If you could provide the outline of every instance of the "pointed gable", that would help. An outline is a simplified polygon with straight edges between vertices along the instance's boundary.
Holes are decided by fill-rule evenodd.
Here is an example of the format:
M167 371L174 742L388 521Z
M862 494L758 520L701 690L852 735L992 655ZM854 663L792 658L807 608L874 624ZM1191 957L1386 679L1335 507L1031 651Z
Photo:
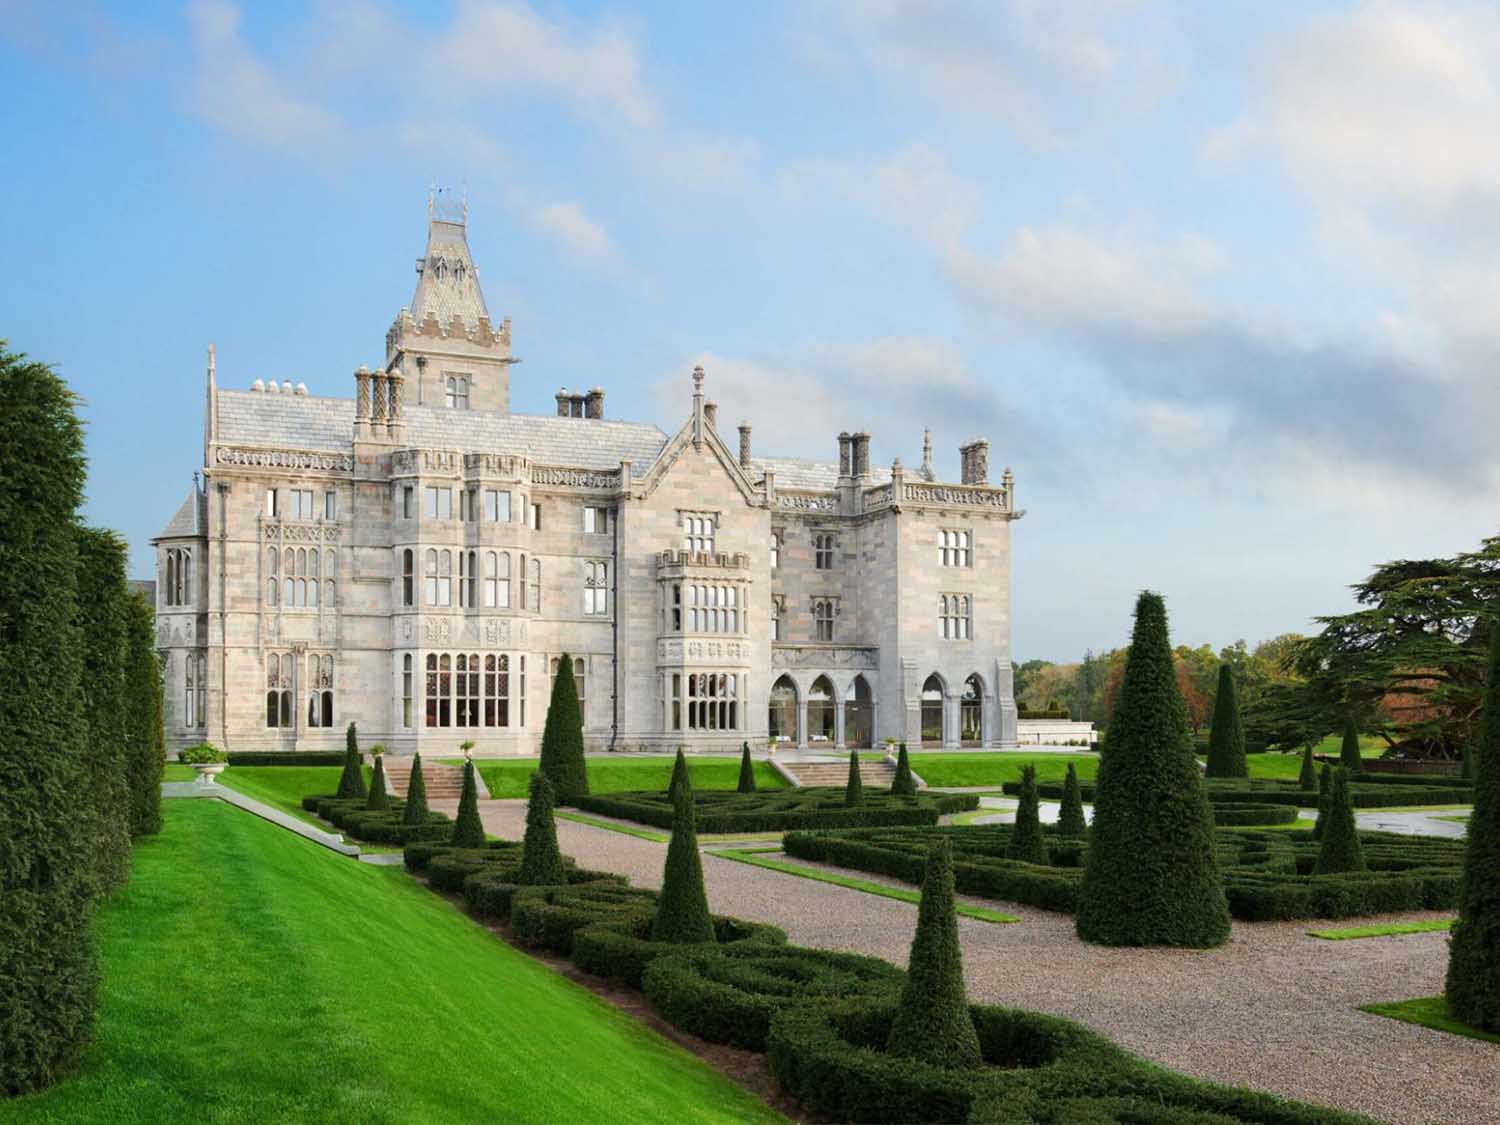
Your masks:
M456 314L467 328L475 329L481 317L489 317L480 285L478 272L468 248L466 234L466 205L458 216L442 217L434 203L429 205L429 233L425 255L417 261L418 280L410 308L413 317L419 324L432 315L441 325L448 325Z
M163 539L193 537L202 537L206 523L206 514L204 510L206 496L194 485L176 513L156 538Z

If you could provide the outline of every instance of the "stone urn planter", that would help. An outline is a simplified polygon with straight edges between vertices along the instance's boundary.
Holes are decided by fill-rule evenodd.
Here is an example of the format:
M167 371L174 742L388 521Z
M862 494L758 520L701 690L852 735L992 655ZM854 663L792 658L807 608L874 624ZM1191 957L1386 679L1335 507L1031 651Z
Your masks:
M206 763L194 763L193 768L197 774L197 780L200 785L211 785L215 783L215 778L227 768L227 763L221 762L210 762Z

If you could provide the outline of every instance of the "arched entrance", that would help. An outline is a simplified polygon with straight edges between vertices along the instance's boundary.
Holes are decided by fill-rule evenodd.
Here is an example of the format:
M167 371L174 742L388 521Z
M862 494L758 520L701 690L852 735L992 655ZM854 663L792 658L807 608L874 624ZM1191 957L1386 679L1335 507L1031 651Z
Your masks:
M836 706L834 690L831 681L825 676L819 676L809 688L807 703L807 745L832 745L836 738Z
M921 698L921 737L923 745L942 746L944 739L944 716L945 694L943 681L934 673L924 682Z
M965 745L982 745L984 740L983 715L983 683L976 673L966 679L960 701L960 742Z
M776 681L771 690L769 704L768 731L770 737L780 742L788 742L794 745L798 742L797 720L798 710L798 699L796 687L790 677L783 675Z
M866 749L873 746L873 710L869 686L863 675L856 675L845 694L844 709L845 745L850 748Z

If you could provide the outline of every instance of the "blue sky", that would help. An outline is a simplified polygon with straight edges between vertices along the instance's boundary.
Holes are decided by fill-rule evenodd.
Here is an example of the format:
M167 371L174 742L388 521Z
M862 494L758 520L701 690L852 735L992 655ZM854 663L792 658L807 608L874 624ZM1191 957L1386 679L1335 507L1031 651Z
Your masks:
M149 537L173 514L199 461L205 345L216 342L223 386L272 377L306 382L314 394L350 395L354 367L380 362L385 328L412 293L430 183L468 189L471 242L492 312L514 318L513 408L545 413L558 386L605 386L610 414L677 427L688 406L691 366L702 361L724 422L752 421L758 453L833 457L838 430L869 429L874 460L919 462L922 426L933 428L941 473L956 479L959 442L988 436L995 472L1010 464L1027 517L1014 528L1015 655L1059 659L1122 642L1137 589L1165 592L1177 640L1217 645L1311 629L1311 616L1348 607L1348 586L1381 560L1453 552L1495 532L1500 409L1500 16L1491 5L854 0L788 4L328 3L49 5L0 1L0 112L9 172L0 182L0 338L57 366L88 402L91 519L129 535L136 573L150 572Z

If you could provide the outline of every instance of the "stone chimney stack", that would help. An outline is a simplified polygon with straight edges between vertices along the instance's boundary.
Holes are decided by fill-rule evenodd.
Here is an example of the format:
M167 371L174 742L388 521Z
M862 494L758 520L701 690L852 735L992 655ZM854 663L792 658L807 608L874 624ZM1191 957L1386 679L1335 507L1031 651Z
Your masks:
M748 470L751 466L751 426L747 423L742 423L738 426L739 442L739 463L741 467Z
M851 475L852 468L851 451L851 435L847 432L842 432L838 435L839 449L839 477L847 477Z
M596 385L588 393L586 397L586 417L590 419L601 419L605 418L604 409L605 391Z
M387 418L386 401L387 377L383 370L378 369L372 373L373 393L371 424L373 436L378 439L386 436L386 422Z
M704 405L704 414L705 420L709 427L716 430L717 414L717 403L712 401L707 401Z
M988 442L983 439L976 439L960 447L961 467L961 483L967 485L988 485Z
M368 440L370 436L370 417L371 411L370 372L367 366L361 365L355 373L356 391L355 440Z
M390 438L398 442L403 436L402 397L403 376L399 368L392 368L387 374L388 429Z
M569 413L570 403L571 397L566 387L560 387L555 396L556 406L556 414L560 417L566 417Z
M870 449L870 436L867 432L861 431L852 435L853 456L852 475L858 478L868 477L870 473L869 453Z

